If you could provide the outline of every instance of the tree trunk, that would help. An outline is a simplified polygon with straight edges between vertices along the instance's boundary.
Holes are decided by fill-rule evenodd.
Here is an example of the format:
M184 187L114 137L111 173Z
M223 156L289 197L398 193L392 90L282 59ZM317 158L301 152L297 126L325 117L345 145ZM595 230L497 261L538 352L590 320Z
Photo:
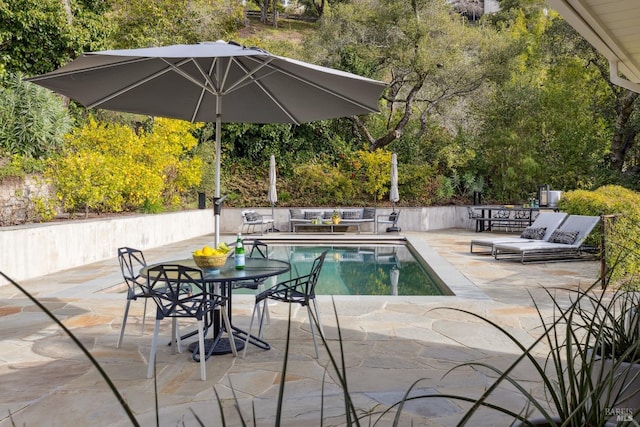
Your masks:
M261 22L263 23L267 23L268 7L269 9L270 0L263 0L261 4Z
M277 0L273 0L273 9L272 13L273 19L273 27L276 28L277 28L277 19L278 15L277 4Z
M638 131L631 120L632 114L634 113L636 101L640 94L624 89L620 88L616 98L615 110L617 116L611 144L610 167L619 172L623 170L627 154L634 145Z

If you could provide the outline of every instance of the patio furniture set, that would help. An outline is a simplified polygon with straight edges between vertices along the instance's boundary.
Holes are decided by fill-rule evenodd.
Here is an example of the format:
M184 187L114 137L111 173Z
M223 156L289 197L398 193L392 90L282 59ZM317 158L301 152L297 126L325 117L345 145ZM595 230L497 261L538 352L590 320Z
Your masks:
M370 207L362 208L346 208L329 210L317 208L293 208L289 210L289 232L297 233L301 231L318 232L330 232L347 231L351 226L360 235L362 225L371 224L372 233L378 233L380 225L387 225L386 232L399 232L398 222L401 210L395 210L389 214L376 215L376 208ZM273 216L260 214L253 210L245 210L241 212L243 221L241 229L241 233L248 234L260 232L261 236L266 231L274 231L274 221Z
M530 226L540 212L549 210L553 212L553 209L542 209L538 207L518 207L510 205L483 205L479 206L467 206L468 218L467 228L475 228L475 232L489 231L502 228L506 232L521 230L528 226Z
M474 247L482 247L490 249L482 253L493 255L495 259L516 259L523 263L527 261L574 260L594 259L592 248L584 246L585 241L601 219L597 216L570 215L560 212L541 212L533 223L524 229L519 237L500 237L471 239L470 252L474 254Z
M199 362L201 380L206 380L205 361L212 355L233 353L234 358L241 349L244 358L249 343L268 351L271 346L262 339L263 321L268 315L268 300L301 305L307 307L316 356L318 351L312 316L318 321L320 335L323 333L315 297L315 287L326 256L326 250L315 259L308 274L300 274L262 291L261 286L267 278L288 272L291 266L288 262L269 258L267 245L255 239L243 270L236 269L232 257L228 258L225 265L215 270L199 269L192 259L173 260L148 266L142 251L128 247L118 248L118 257L123 278L128 288L124 315L116 346L121 347L131 302L140 299L144 299L143 329L147 300L152 299L157 307L155 324L147 370L147 378L152 378L156 370L156 356L160 323L164 319L169 317L172 321L170 345L173 353L182 351L182 341L197 334L198 340L189 346L194 361ZM232 324L232 299L233 289L248 288L255 290L254 308L248 332ZM195 318L197 329L181 336L177 319ZM259 335L250 334L257 314ZM210 330L213 337L205 338Z

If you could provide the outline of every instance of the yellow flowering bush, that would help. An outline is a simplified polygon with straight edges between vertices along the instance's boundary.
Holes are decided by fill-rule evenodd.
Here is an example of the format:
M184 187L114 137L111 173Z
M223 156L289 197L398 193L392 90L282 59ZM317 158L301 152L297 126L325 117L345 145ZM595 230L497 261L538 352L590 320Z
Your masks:
M76 129L66 137L66 148L62 156L49 162L47 175L55 185L58 198L62 203L64 209L73 212L82 211L116 212L137 210L144 207L180 204L179 194L199 184L201 174L202 160L189 156L190 150L197 145L197 140L191 133L195 125L185 122L167 119L155 119L152 131L137 133L128 126L117 124L104 124L90 118L86 125Z

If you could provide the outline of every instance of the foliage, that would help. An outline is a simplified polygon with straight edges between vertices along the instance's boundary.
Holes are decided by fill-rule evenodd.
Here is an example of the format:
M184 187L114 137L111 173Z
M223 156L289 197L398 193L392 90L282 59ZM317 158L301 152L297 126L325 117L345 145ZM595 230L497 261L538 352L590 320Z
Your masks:
M121 125L102 124L90 119L86 126L75 130L67 139L68 146L63 155L51 161L47 174L53 182L64 208L73 212L95 210L105 212L115 212L144 208L148 211L156 211L158 206L179 204L179 194L192 188L200 182L202 162L199 158L191 158L186 155L198 142L190 132L194 126L186 122L166 119L156 119L152 132L141 131L137 135L131 128Z
M379 149L372 152L359 149L356 153L356 160L354 160L354 168L356 175L362 183L360 190L365 193L371 195L377 201L382 200L383 196L389 194L391 167L391 159L392 153Z
M241 27L244 19L242 5L238 2L233 2L218 0L157 0L153 1L139 0L113 0L113 11L110 18L117 27L113 37L116 48L130 48L195 43L203 41L213 41L227 38Z
M559 208L567 213L597 216L602 215L614 215L615 219L608 219L606 223L605 258L608 266L615 266L610 279L631 288L640 289L640 283L637 276L640 272L640 194L619 186L608 185L599 188L594 191L580 190L565 192L559 202ZM599 230L594 230L592 239L596 238L596 245L602 236Z
M335 166L317 163L308 163L296 167L294 171L299 193L314 194L314 203L317 205L339 205L352 204L357 199L356 186L356 182L350 177L346 176Z
M528 11L527 15L522 11L515 13L509 31L515 43L522 46L509 80L496 87L495 95L482 104L478 114L482 115L484 124L479 142L479 156L483 162L483 173L491 178L490 184L495 198L515 202L523 201L541 183L548 183L555 189L591 188L597 184L610 138L606 121L593 110L600 107L606 97L606 85L597 70L585 67L582 61L573 54L552 56L549 52L553 34L548 31L559 18L553 13L547 13L540 7Z
M610 359L619 359L628 363L640 363L640 293L619 288L611 295L605 292L596 293L594 294L581 291L576 291L581 301L576 307L576 321L594 341L591 346L598 355Z
M53 155L60 149L64 140L63 136L70 129L72 124L68 113L61 99L50 91L34 84L22 81L22 73L9 73L0 86L0 150L13 154L37 158L41 158Z
M3 67L10 72L23 72L30 75L40 74L51 71L80 55L84 51L99 50L109 35L110 21L102 18L107 2L93 1L69 0L70 11L65 10L64 1L56 0L11 0L0 2L0 71Z
M84 51L110 47L128 47L231 38L285 55L387 81L390 85L380 103L381 114L294 125L223 124L222 190L229 193L229 206L266 202L259 183L271 153L277 157L281 203L303 205L316 204L316 196L298 190L294 168L310 161L331 167L350 181L353 172L358 187L353 203L378 203L386 198L385 175L377 169L378 180L363 176L366 168L355 170L352 160L363 163L354 153L383 147L397 153L401 163L400 180L401 204L415 206L454 202L482 190L485 200L516 203L526 200L541 182L561 190L591 189L608 182L636 188L639 151L632 140L622 173L611 166L613 151L612 136L638 128L637 102L612 88L601 65L608 63L551 10L546 13L544 2L536 0L503 0L500 13L485 15L479 25L460 19L447 1L336 0L326 3L319 23L280 20L278 30L264 24L244 24L240 1L155 1L19 0L0 4L0 67L32 73L49 71ZM213 194L212 132L210 123L198 132L200 157L207 162L201 188ZM149 119L99 111L95 117L149 129ZM47 104L15 117L46 116L56 111ZM71 102L70 111L79 118L78 126L84 126L86 111ZM616 128L621 110L631 111L625 129ZM32 131L43 132L42 127L25 125L25 141L30 141ZM147 201L145 211L158 210L158 203ZM26 143L17 144L26 151L40 146ZM62 5L71 5L71 16L67 15ZM330 200L333 194L322 195L321 199ZM2 95L0 104L10 102Z
M465 101L480 93L490 76L499 81L509 60L508 45L503 42L501 35L480 26L465 25L445 0L401 2L389 0L357 0L333 5L329 14L325 13L317 30L305 40L307 57L313 62L388 81L389 87L381 104L382 114L377 117L367 117L376 123L372 127L368 120L355 120L357 126L366 138L371 150L384 147L407 133L407 137L420 141L435 122L453 131L451 124L463 127L469 123Z

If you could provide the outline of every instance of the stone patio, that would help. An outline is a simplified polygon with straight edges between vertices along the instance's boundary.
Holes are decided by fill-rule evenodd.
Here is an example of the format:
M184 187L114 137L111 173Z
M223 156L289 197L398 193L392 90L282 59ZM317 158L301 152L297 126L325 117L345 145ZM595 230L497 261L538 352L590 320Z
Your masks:
M363 425L382 417L378 425L392 425L395 409L383 416L380 412L400 400L413 384L413 393L477 396L493 381L490 373L469 367L448 371L458 363L478 360L504 368L520 354L515 346L492 327L456 309L466 310L491 318L527 344L539 336L537 317L529 292L539 301L545 301L543 287L575 288L592 284L600 274L598 262L567 262L522 264L469 253L469 241L477 234L459 229L406 233L421 253L438 254L455 277L471 289L446 297L319 297L323 325L329 348L320 347L320 358L316 360L305 309L292 312L291 334L280 426L347 425L343 391L329 356L329 350L339 363L342 344L349 393ZM251 346L245 358L220 355L207 360L207 382L200 381L198 364L191 360L190 353L172 354L169 347L159 347L157 359L157 384L146 378L146 362L149 354L155 309L149 305L145 330L141 335L142 302L133 302L122 348L115 348L125 302L124 294L112 291L122 281L116 258L20 283L70 328L102 366L129 405L140 426L156 426L156 386L161 426L222 425L217 395L221 401L227 426L242 425L233 396L247 425L268 426L276 425L279 388L287 342L288 306L279 304L270 305L271 323L265 330L265 338L273 347L267 352ZM127 426L133 424L98 372L66 334L13 286L0 285L0 426ZM398 425L429 426L453 426L463 415L468 404L440 397L411 401L404 406ZM145 251L148 263L188 256L191 250L213 240L209 235ZM495 393L493 401L518 412L526 401L505 383ZM252 308L250 294L234 296L234 322L247 328ZM477 414L470 425L486 426L509 425L510 419L485 409ZM513 374L525 388L541 393L538 376L525 365ZM168 337L170 322L164 321L163 337Z

